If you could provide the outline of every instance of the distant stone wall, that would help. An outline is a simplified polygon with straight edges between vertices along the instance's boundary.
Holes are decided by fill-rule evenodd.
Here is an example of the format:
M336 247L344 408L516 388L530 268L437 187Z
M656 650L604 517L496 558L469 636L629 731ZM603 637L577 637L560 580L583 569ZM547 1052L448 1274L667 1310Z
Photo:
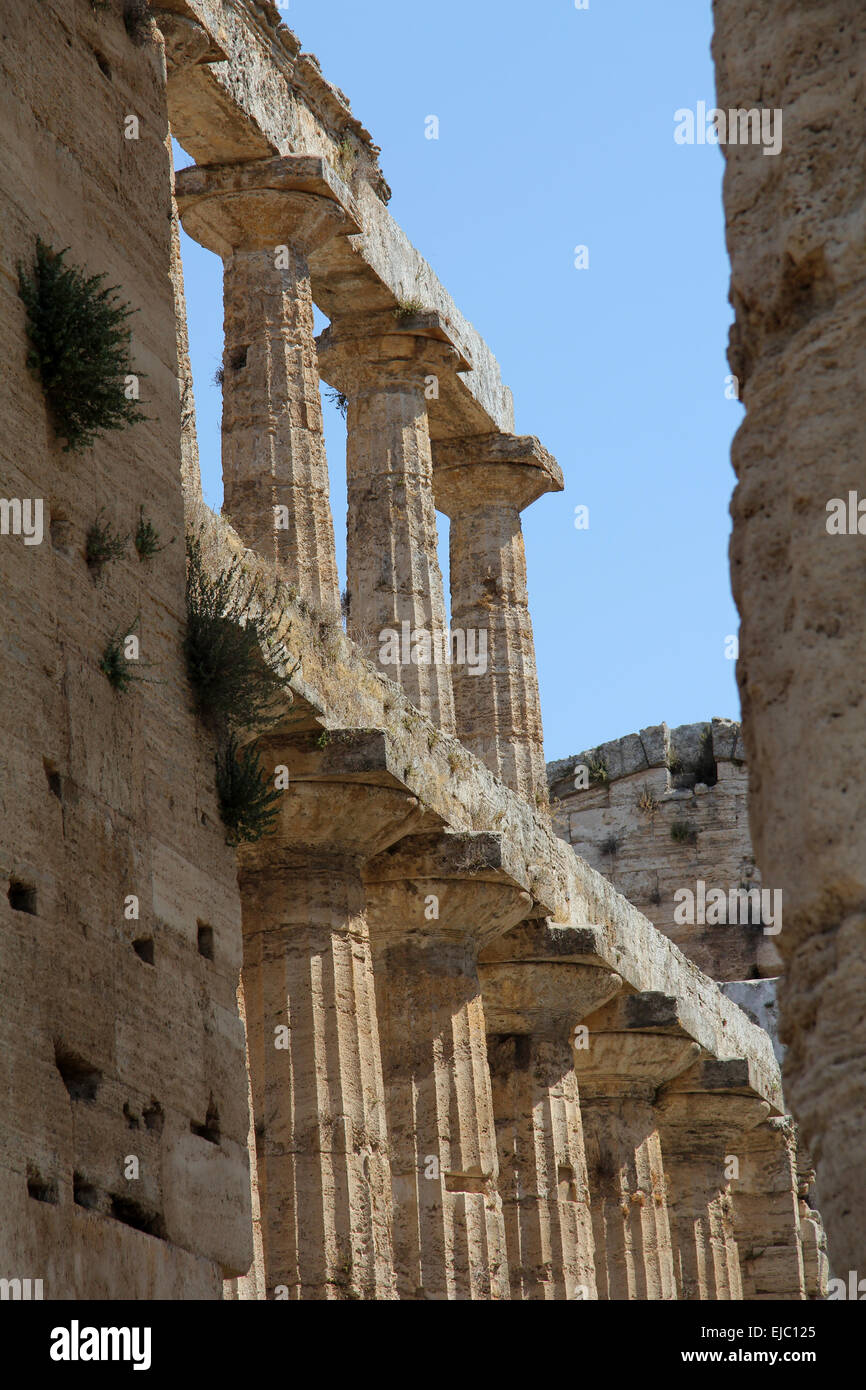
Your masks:
M739 724L721 718L671 729L664 723L547 765L555 829L591 866L599 870L701 969L719 982L778 976L781 962L775 944L775 923L757 922L757 894L736 897L737 921L732 921L731 890L760 889L761 880L753 856L747 813L748 775ZM714 889L726 893L726 921L713 924L712 897L702 913L701 906ZM686 912L689 900L674 897L682 889L694 894L694 921L678 921ZM767 898L770 910L780 899Z

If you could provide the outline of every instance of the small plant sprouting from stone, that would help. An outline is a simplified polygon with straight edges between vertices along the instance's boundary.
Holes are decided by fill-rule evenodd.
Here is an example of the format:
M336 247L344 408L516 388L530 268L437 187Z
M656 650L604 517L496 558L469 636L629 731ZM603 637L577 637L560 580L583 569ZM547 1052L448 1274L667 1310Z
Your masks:
M160 534L154 527L150 519L145 517L143 507L140 507L139 519L134 538L134 544L140 560L148 559L165 549L170 542L165 545L159 545Z
M637 802L638 809L644 814L652 816L658 809L660 804L659 800L645 782Z
M214 384L222 388L224 384L225 374L224 366L221 365L213 374L213 380Z
M689 826L686 822L679 821L675 821L671 824L670 831L671 837L674 842L681 844L696 845L698 838L698 834L697 830Z
M243 842L254 843L273 830L273 823L278 813L281 796L263 769L259 755L257 742L239 748L236 734L228 733L216 754L216 787L222 820L228 831L227 842L235 846Z
M587 765L590 785L606 785L609 781L609 773L606 762L602 759L594 760L590 759Z
M440 735L439 730L432 728L427 731L427 737L428 751L432 753L439 741Z
M671 751L666 760L666 766L670 773L674 775L678 775L684 773L684 765L679 755Z
M463 760L460 754L455 750L450 750L448 754L448 763L451 773L455 774L463 768Z
M338 144L335 156L335 166L341 178L345 181L350 181L357 169L359 155L357 147L350 137L344 136Z
M283 702L292 698L290 682L301 661L291 664L284 637L278 636L282 623L277 604L279 585L267 595L256 578L250 583L239 558L213 576L208 572L203 554L201 533L187 536L187 627L184 645L188 673L200 714L217 733L216 786L221 816L228 832L227 843L255 842L272 829L280 794L261 769L257 743L238 745L238 730L263 730L280 718Z
M615 857L620 847L618 837L611 835L603 841L600 847L601 854L607 857Z
M104 508L102 508L87 532L85 544L85 555L87 563L97 574L108 563L122 559L130 536L117 534L108 522L103 520Z
M212 577L205 568L200 535L187 537L187 627L184 645L187 667L199 712L218 729L263 729L279 717L280 697L291 697L290 680L300 663L292 663L283 639L276 636L282 620L275 612L275 596L264 595L258 581L246 582L238 557L225 569Z
M332 739L330 731L323 729L316 741L316 745L318 749L324 749L331 743Z
M425 307L421 301L417 299L411 298L410 299L400 300L393 311L394 317L400 322L414 317L425 312Z
M80 452L88 448L105 432L123 429L145 418L137 403L137 383L134 398L127 394L137 380L131 373L129 319L134 311L114 298L118 287L103 287L104 275L86 276L82 270L63 262L69 248L56 252L38 238L34 270L29 274L18 265L19 293L28 312L27 331L30 343L26 365L40 378L56 434L65 439L64 452Z
M335 407L343 419L347 419L349 403L348 398L343 392L333 388L328 388L326 392L327 398Z
M134 623L124 630L114 633L107 641L99 665L112 687L120 693L126 693L134 681L144 679L135 668L139 664L126 655L126 646L129 638L137 626L139 620L137 616Z

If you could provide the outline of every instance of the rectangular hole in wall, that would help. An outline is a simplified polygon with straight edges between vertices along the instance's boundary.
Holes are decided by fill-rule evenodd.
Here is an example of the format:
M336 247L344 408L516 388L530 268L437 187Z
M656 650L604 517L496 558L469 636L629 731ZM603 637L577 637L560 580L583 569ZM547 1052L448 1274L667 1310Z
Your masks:
M13 910L37 916L37 896L35 887L14 879L9 882L8 899Z
M62 1044L55 1042L55 1063L72 1101L89 1102L95 1100L102 1077L101 1072Z
M111 1196L109 1216L134 1229L161 1239L166 1239L163 1219L159 1214L144 1207L135 1200L125 1196Z
M58 1194L58 1187L55 1180L43 1178L37 1170L31 1168L28 1173L27 1184L28 1196L38 1201L56 1205L59 1199Z
M164 1123L164 1112L159 1102L154 1099L152 1099L149 1105L145 1106L142 1112L142 1116L147 1129L161 1135Z
M73 1196L75 1204L87 1210L99 1210L99 1193L97 1188L80 1174L76 1172L73 1176Z
M212 927L198 920L197 927L197 942L199 954L210 961L214 961L214 932Z

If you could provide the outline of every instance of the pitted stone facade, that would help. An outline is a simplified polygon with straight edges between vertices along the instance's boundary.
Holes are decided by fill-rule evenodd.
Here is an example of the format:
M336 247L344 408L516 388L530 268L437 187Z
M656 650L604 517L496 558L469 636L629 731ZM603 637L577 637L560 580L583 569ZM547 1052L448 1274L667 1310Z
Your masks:
M776 944L784 923L784 898L762 881L752 848L748 820L748 773L740 725L728 719L671 728L661 724L550 764L547 768L555 829L578 853L600 871L696 964L718 982L776 978L782 962ZM724 908L719 897L707 913L707 893L725 894ZM778 920L763 922L761 912Z
M0 308L12 389L2 402L4 487L50 498L52 533L43 548L0 547L7 660L0 675L7 746L0 854L9 889L0 899L1 945L16 986L1 1010L12 1085L3 1091L1 1272L45 1271L47 1297L471 1300L700 1299L816 1296L821 1262L802 1253L813 1223L804 1209L771 1039L607 881L556 836L550 822L520 511L563 479L539 440L515 435L512 402L491 352L387 213L387 189L369 136L270 3L166 0L143 35L124 24L122 6L48 0L32 13L9 15L2 59L19 94L3 98L11 149L1 186L11 217ZM287 772L273 833L232 851L218 822L212 753L182 669L184 577L180 542L144 571L136 558L96 586L80 556L88 521L109 498L119 524L145 499L167 537L200 528L205 562L214 574L236 558L261 589L293 660L280 716L259 744L266 767ZM148 370L148 418L79 459L62 453L27 365L25 327L13 276L39 235L72 249L93 273L106 269L140 311L132 349ZM225 312L223 465L229 521L203 507L196 467L175 209L189 232L223 256ZM348 631L341 628L318 379L344 390L349 404ZM436 551L436 508L451 515L452 613L487 632L489 667L471 691L441 650L446 610ZM161 678L119 701L98 670L99 642L139 605L144 649ZM385 669L370 639L403 622L429 639L432 656ZM137 149L124 147L121 118L132 106L141 113ZM172 179L169 131L196 162ZM313 302L331 319L318 344L311 335ZM128 894L140 901L141 922L124 917ZM139 1157L140 1179L125 1176L128 1155ZM34 193L32 169L50 170Z

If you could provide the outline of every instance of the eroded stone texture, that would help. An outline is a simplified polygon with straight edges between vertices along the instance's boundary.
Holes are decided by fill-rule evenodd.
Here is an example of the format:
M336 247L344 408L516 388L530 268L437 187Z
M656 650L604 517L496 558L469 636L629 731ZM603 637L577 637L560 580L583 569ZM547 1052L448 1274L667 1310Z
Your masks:
M862 1267L866 1235L866 1171L862 1162L862 1126L866 1103L864 991L866 987L866 780L859 774L864 743L863 536L827 534L828 502L866 494L866 420L861 389L866 343L866 250L862 233L866 195L863 131L866 107L866 16L859 0L787 0L744 7L735 0L716 0L714 51L719 107L779 109L784 115L783 153L769 158L755 145L727 146L724 192L735 321L729 356L747 412L731 455L738 480L733 500L732 582L742 621L738 673L751 778L750 819L755 850L765 883L785 889L785 927L778 944L787 965L780 1009L787 1099L814 1153L833 1257L841 1269Z
M760 898L766 886L756 865L748 825L748 775L739 724L722 718L678 727L657 726L547 765L555 829L594 867L602 872L705 972L718 981L749 981L757 975L772 978L780 974L777 921L763 923L762 910L775 919L779 908L784 926L784 896ZM718 922L697 911L698 883L706 894L721 891L726 897L724 920ZM683 890L692 893L696 910L691 921L685 920Z
M436 503L450 518L450 572L452 629L474 637L476 649L483 633L486 657L483 667L464 661L452 669L458 736L498 777L534 804L547 805L542 724L534 643L529 609L525 552L519 512L546 492L563 489L560 467L535 439L494 435L439 443L434 450Z
M20 89L21 111L3 96L2 123L13 135L2 178L10 231L0 301L5 357L2 457L10 492L47 498L45 548L2 535L4 782L17 790L0 804L4 978L12 982L0 1018L9 1073L0 1143L1 1260L45 1271L47 1296L218 1297L301 1299L675 1297L691 1222L710 1221L692 1264L730 1240L712 1172L697 1164L678 1228L675 1192L682 1143L664 1153L664 1107L658 1092L702 1056L720 1065L724 1084L778 1110L782 1089L769 1038L607 882L562 842L526 797L540 749L517 505L530 468L553 476L537 443L489 441L514 423L492 355L382 208L387 193L369 137L267 1L164 0L154 43L132 44L118 9L46 0L23 20L8 17L3 58ZM482 531L511 655L523 682L508 696L519 716L497 725L499 771L514 751L516 793L454 736L449 664L402 663L393 683L340 628L311 319L311 295L335 322L328 341L350 396L350 469L369 491L380 532L352 531L349 559L369 616L394 620L405 598L411 627L445 628L437 567L431 441L487 439L458 464L494 491ZM298 657L280 719L260 745L265 771L283 791L276 832L232 856L219 823L210 734L195 719L182 661L183 546L116 568L102 586L82 567L83 534L105 504L117 529L134 527L142 501L165 541L183 534L182 459L188 524L202 531L204 560L214 575L238 559ZM26 342L14 274L39 232L59 240L139 307L132 350L147 372L147 420L79 457L60 456L37 384L25 371ZM176 386L186 371L165 104L180 138L200 164L177 178L188 226L227 261L227 458L238 528L209 514L198 494ZM734 1137L748 1158L740 1227L761 1237L743 1286L798 1297L798 1250L811 1288L820 1286L819 1233L798 1227L789 1135L780 1123L757 1139ZM97 666L107 634L139 611L143 654L160 677L121 699ZM123 140L117 113L141 111L141 141ZM570 1031L587 1010L589 1046L570 1051ZM132 1196L118 1175L131 1152L141 1161ZM655 768L660 740L648 730L642 756ZM503 459L522 479L500 495ZM121 915L127 891L139 898L139 917ZM496 1026L491 1085L486 1022ZM430 313L406 304L420 289Z

